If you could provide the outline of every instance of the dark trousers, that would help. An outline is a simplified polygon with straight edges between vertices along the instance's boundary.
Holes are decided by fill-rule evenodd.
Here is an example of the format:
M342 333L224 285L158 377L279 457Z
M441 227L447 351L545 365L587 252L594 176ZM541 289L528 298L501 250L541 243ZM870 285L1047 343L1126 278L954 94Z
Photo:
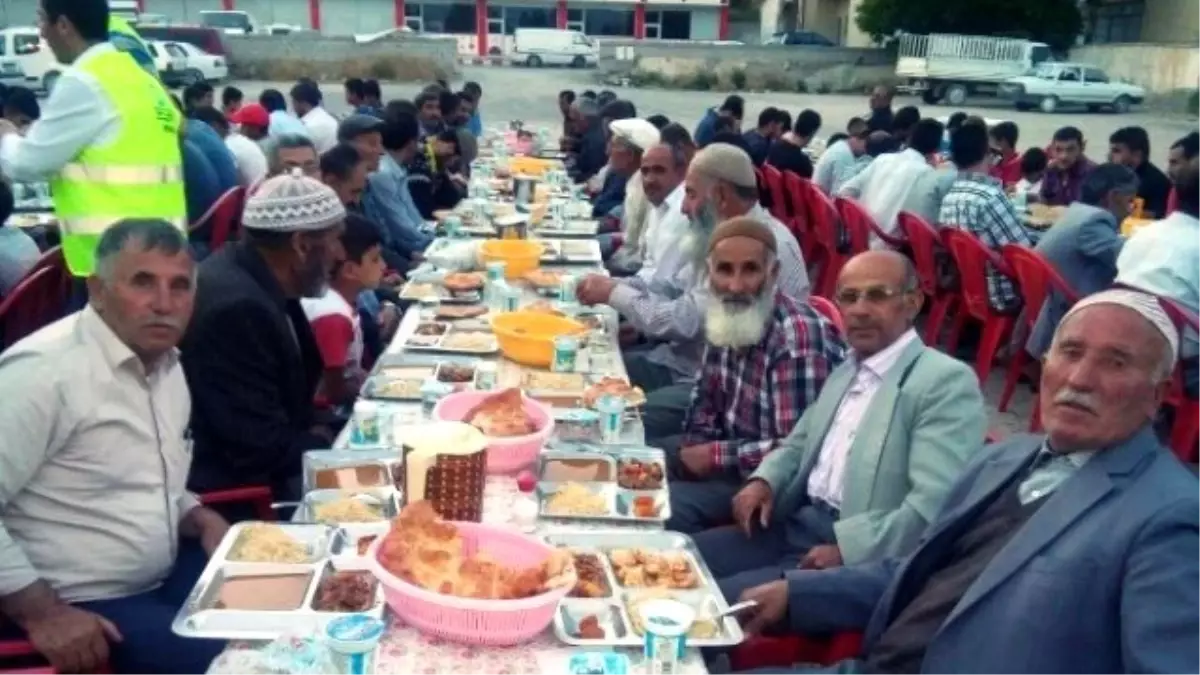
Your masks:
M688 534L695 534L711 528L727 525L733 522L732 500L744 483L737 472L724 472L718 475L701 478L691 475L680 458L682 436L674 436L654 441L653 446L664 450L670 487L671 516L665 524L665 529Z
M653 445L655 441L681 433L685 415L690 402L693 385L689 383L678 383L679 375L670 369L647 359L650 346L625 352L624 363L630 382L645 392L647 401L643 409L643 425L647 441Z
M226 646L225 641L185 638L174 635L171 625L179 609L183 605L207 563L207 556L196 539L182 539L174 569L157 589L140 594L116 599L74 603L78 607L104 617L116 626L123 639L119 642L109 644L111 673L204 673Z
M780 578L786 570L795 569L803 556L814 546L836 542L833 526L838 517L837 511L826 505L809 503L801 507L791 514L774 514L772 522L764 530L755 523L752 536L748 537L738 527L732 526L708 530L694 535L694 540L702 557L710 568L727 600L734 604L745 590ZM672 500L676 488L671 484Z

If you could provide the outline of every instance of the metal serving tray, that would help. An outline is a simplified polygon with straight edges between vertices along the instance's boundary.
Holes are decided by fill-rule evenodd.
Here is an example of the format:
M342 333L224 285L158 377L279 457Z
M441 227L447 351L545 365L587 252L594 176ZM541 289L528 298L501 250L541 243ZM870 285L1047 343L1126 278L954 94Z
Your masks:
M542 255L541 260L548 263L589 264L598 264L603 260L598 240L593 239L537 239L547 246L547 251Z
M405 338L404 349L409 350L437 351L441 352L479 355L492 354L499 351L499 345L494 334L489 332L465 330L454 324L440 321L422 321L417 330L424 326L438 326L442 331L438 334L418 335L415 331ZM480 343L480 347L475 349L468 349L455 346L453 342L455 335L474 333L487 337L486 344Z
M716 616L729 608L711 572L698 553L693 540L686 535L674 532L581 531L548 534L542 538L551 545L570 550L573 554L594 555L599 559L604 574L600 597L574 597L583 584L578 585L571 595L561 601L555 615L554 630L557 637L566 644L588 647L641 647L644 638L635 631L627 603L649 588L622 584L610 557L613 551L628 551L635 549L678 556L694 570L698 583L692 588L667 590L666 595L696 607L700 618ZM702 638L688 637L688 645L699 647L731 646L741 643L745 636L735 617L725 617L716 623L715 636ZM594 616L605 633L605 638L580 638L577 634L579 623L589 616Z
M403 462L396 450L381 447L361 450L316 450L305 452L302 461L303 493L317 490L394 489L397 483L396 479ZM345 481L351 471L355 473L352 481Z
M446 272L426 272L412 276L401 288L399 294L400 299L423 301L435 300L441 303L451 303L478 304L483 299L480 290L464 291L452 291L441 284Z
M537 494L539 516L545 519L559 521L605 521L634 524L663 524L671 517L670 493L668 483L665 479L665 456L661 450L650 448L637 449L629 446L614 446L609 450L600 452L588 451L555 450L543 452L539 457L537 468L538 479ZM550 510L550 498L569 483L576 483L603 497L608 510L602 514L575 514L557 513ZM637 489L621 485L619 471L621 464L631 461L658 464L664 478L657 489ZM588 480L575 480L550 475L551 470L564 464L594 465L605 474ZM634 503L637 498L649 498L656 506L656 515L647 517L635 515Z
M593 238L598 235L599 221L591 218L576 218L569 217L560 224L552 222L547 216L534 230L540 236L564 238Z
M395 401L421 401L420 388L429 377L452 385L456 391L477 387L479 368L473 363L448 360L440 360L431 365L392 365L381 367L364 383L361 393L364 397L376 400ZM465 380L455 380L447 379L452 369L470 370L470 377Z
M331 554L336 532L334 528L313 524L268 523L282 528L286 533L308 544L316 557L309 563L263 563L230 561L228 555L248 522L233 525L218 547L172 623L172 631L183 637L236 640L271 640L288 633L322 634L326 624L348 613L315 610L314 603L321 583L337 571L363 568L341 567ZM294 610L234 610L219 608L217 604L223 584L230 580L280 575L306 575L307 579L304 592ZM363 613L382 619L385 606L382 589L376 582L374 602Z

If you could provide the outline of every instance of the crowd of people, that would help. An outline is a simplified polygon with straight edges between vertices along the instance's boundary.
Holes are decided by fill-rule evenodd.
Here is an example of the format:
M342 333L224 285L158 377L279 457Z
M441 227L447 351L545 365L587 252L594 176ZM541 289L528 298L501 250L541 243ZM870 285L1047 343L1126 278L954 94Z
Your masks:
M1195 672L1200 666L1200 571L1197 478L1160 443L1154 425L1178 361L1195 396L1196 336L1180 334L1157 297L1197 310L1200 260L1197 133L1173 144L1166 173L1152 165L1146 131L1128 126L1111 135L1106 163L1090 161L1079 129L1064 126L1044 147L1018 151L1019 128L955 113L945 125L908 106L893 111L890 90L872 91L868 112L820 143L821 114L768 108L744 131L745 101L735 94L706 112L693 131L606 91L560 92L561 148L572 181L583 184L601 228L606 270L579 279L577 300L617 310L625 372L647 394L642 418L649 444L666 450L672 502L668 529L691 534L729 601L753 599L747 631L864 632L863 652L846 668L866 671ZM51 182L66 263L80 285L81 308L0 353L0 637L24 636L61 671L203 672L223 643L174 637L170 622L239 509L204 507L199 495L227 488L266 484L278 502L300 498L302 453L331 445L372 364L397 326L405 304L389 290L425 258L434 211L453 208L464 198L482 135L482 88L432 83L411 100L383 101L378 82L351 78L339 92L354 112L341 118L325 109L326 92L311 79L257 95L195 83L175 99L116 44L104 0L40 0L41 33L67 68L42 111L10 90L0 125L0 171L8 181ZM973 368L917 334L924 298L896 220L902 212L970 233L991 249L1016 243L1042 254L1080 294L1079 303L1055 295L1014 346L1042 359L1037 379L1043 434L988 443L988 406ZM840 269L830 298L815 297L798 235L766 209L758 175L763 165L793 173L827 195L856 199L885 234ZM238 239L214 247L203 216L233 188L246 192ZM38 257L11 254L23 231L0 227L0 294L11 289ZM995 311L1021 312L1020 289L998 269L988 269L988 292ZM1067 207L1045 234L1028 229L1014 200ZM1125 239L1119 226L1134 210L1153 221Z

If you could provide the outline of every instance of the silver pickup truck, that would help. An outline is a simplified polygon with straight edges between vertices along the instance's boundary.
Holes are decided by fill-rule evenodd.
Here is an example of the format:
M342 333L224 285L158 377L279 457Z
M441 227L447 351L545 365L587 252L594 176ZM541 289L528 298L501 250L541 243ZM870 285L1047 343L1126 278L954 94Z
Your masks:
M1135 85L1111 80L1102 69L1087 65L1059 62L1041 64L1027 74L1007 79L999 88L998 96L1014 101L1017 110L1039 109L1046 113L1055 113L1063 104L1083 106L1093 111L1109 108L1118 113L1127 113L1134 104L1141 104L1145 97L1145 90Z

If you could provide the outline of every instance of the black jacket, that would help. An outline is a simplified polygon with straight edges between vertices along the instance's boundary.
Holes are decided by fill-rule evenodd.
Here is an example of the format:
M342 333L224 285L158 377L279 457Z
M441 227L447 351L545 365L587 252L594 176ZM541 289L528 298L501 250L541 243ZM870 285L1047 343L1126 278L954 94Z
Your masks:
M323 367L318 348L299 300L287 298L259 252L244 242L232 242L200 264L193 316L181 345L182 360L192 398L193 463L189 484L192 490L202 491L257 484L270 484L282 498L285 486L300 475L302 454L307 450L329 446L329 442L310 432L314 414L313 399Z

